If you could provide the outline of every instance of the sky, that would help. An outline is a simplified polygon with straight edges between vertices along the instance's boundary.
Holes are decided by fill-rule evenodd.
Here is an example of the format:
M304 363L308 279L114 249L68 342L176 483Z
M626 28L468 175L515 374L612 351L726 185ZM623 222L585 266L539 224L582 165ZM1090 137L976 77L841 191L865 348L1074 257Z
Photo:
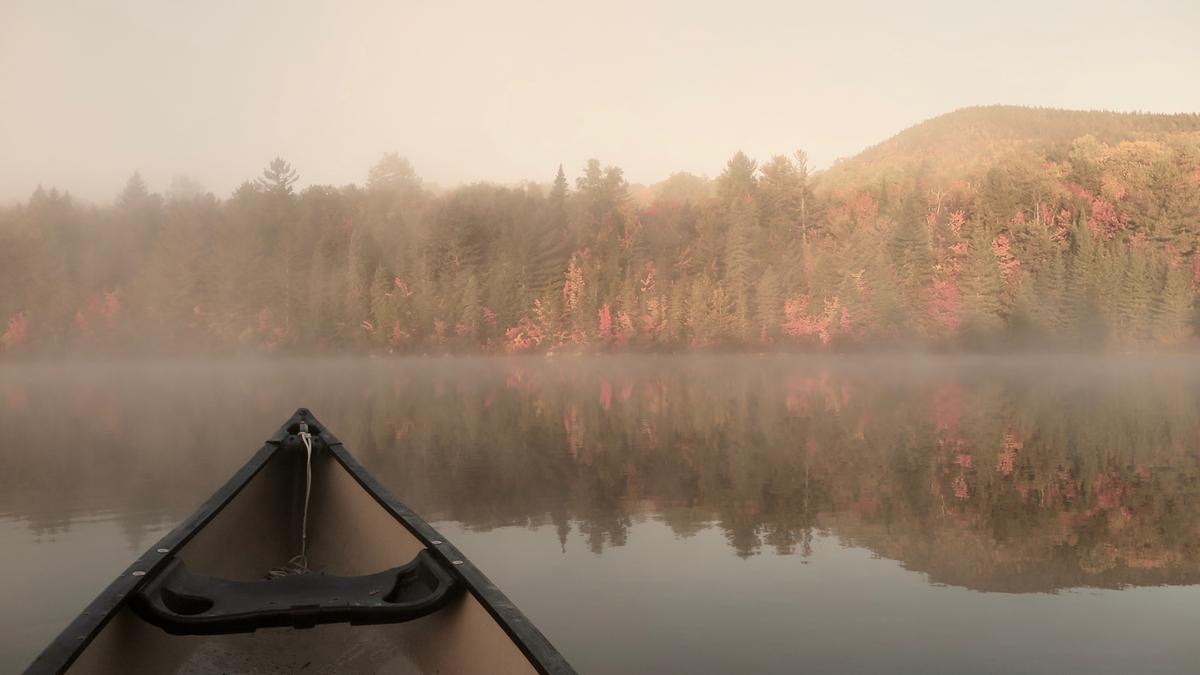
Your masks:
M560 162L571 177L592 157L623 168L631 182L653 183L679 170L714 176L736 150L761 159L804 148L818 168L860 151L916 123L960 107L997 103L1127 111L1200 112L1199 2L1008 1L1004 2L864 2L853 0L762 2L541 2L265 1L0 0L0 203L26 198L38 184L66 189L80 199L109 203L135 169L158 191L168 191L174 176L185 175L222 197L280 155L298 169L301 185L360 183L384 151L407 156L427 182L444 186L486 180L504 183L551 180Z

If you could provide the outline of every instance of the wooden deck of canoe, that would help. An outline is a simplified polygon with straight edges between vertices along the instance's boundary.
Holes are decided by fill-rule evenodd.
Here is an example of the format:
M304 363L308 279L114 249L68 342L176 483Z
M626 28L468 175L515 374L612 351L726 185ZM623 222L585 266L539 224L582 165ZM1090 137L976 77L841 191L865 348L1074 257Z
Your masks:
M97 598L32 664L26 673L332 673L574 673L573 669L529 620L476 567L429 525L386 492L309 411L301 409L201 508L140 557ZM435 576L453 585L440 584L435 610L421 609L423 616L398 619L370 613L391 611L387 597L336 597L339 578L363 578L413 562L423 550L424 582L408 575L420 594ZM262 625L290 624L303 627L261 627L251 632L231 632L220 626L219 608L206 601L190 609L186 591L171 591L171 570L179 568L216 586L245 589L247 598L263 597ZM296 437L302 423L313 433L312 482L308 516L308 580L291 583L312 585L318 595L327 585L329 596L288 607L284 584L263 579L267 571L278 567L299 552L305 488L305 450ZM147 607L159 609L182 623L165 622Z

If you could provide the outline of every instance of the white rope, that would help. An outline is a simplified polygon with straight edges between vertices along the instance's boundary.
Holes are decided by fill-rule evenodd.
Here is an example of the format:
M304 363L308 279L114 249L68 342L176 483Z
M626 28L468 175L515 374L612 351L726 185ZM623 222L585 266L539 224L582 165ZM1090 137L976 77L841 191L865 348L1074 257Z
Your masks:
M302 539L301 556L306 558L307 538L307 520L311 489L312 474L311 467L312 447L313 449L312 436L308 431L301 431L299 435L305 445L306 451L306 483L305 496L302 519Z
M305 447L306 453L306 478L304 502L302 516L301 545L301 552L288 561L285 565L268 571L268 578L276 578L293 575L304 574L309 572L307 560L307 521L311 490L312 474L311 465L313 442L311 433L307 431L307 425L302 423L301 430L298 434Z

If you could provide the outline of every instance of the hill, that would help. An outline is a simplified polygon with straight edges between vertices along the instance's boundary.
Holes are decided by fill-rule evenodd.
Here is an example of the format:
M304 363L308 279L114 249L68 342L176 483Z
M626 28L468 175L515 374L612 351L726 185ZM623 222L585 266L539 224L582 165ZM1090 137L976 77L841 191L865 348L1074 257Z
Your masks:
M851 158L839 161L822 174L825 186L839 187L877 183L882 179L896 179L922 170L927 177L943 182L964 178L1010 156L1028 152L1054 159L1065 156L1075 139L1089 135L1106 144L1143 140L1163 140L1175 135L1200 133L1200 114L1159 114L1069 110L1000 105L961 108L915 125Z

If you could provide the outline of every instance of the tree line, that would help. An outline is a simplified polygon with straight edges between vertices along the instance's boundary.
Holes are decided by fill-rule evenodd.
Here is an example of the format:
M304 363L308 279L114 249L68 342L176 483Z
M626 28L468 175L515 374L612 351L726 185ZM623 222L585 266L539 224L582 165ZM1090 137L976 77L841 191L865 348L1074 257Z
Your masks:
M1084 136L1052 149L1023 148L959 178L935 177L936 156L880 179L856 182L811 171L803 151L757 162L739 151L714 180L680 172L653 187L630 186L621 169L591 159L571 181L561 166L551 183L510 186L480 183L437 192L427 189L408 160L386 153L360 185L296 187L298 172L280 158L224 200L183 183L158 195L135 173L110 207L79 203L64 191L38 188L25 203L0 210L0 353L11 355L73 351L231 351L423 353L718 349L840 349L926 345L945 349L1038 345L1072 348L1134 348L1187 345L1196 329L1195 297L1200 274L1200 134L1175 133L1115 142Z

